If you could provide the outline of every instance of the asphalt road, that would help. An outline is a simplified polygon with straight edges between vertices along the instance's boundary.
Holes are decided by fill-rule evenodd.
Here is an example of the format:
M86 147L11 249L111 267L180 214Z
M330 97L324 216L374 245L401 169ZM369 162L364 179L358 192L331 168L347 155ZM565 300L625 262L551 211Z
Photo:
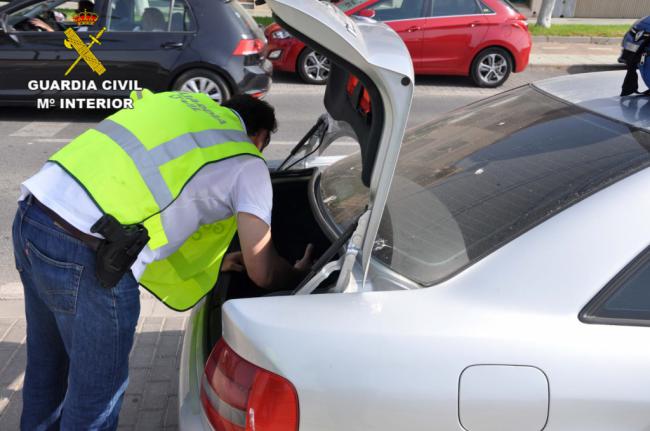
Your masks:
M47 111L23 108L0 108L0 294L3 288L18 282L18 275L14 268L11 244L11 224L14 215L21 182L38 170L50 155L72 139L111 113L106 111ZM416 89L408 127L424 123L444 113L472 102L533 81L559 75L565 72L554 69L530 69L524 73L512 76L505 86L497 90L477 89L467 78L453 77L424 77L416 79ZM266 100L275 106L280 128L266 152L268 160L283 158L291 148L314 123L320 114L324 112L322 101L324 87L301 84L293 75L280 75L275 77L272 89ZM349 154L355 150L355 146L343 143L327 151L329 155Z

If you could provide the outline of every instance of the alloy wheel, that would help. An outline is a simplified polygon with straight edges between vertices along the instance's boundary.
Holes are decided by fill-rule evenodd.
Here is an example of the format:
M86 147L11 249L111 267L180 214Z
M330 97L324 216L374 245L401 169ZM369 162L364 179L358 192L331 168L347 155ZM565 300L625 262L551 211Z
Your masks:
M208 78L204 77L193 77L188 80L180 87L180 91L189 92L200 93L204 93L211 97L215 102L220 103L222 102L223 96L222 92L218 84L212 80Z
M491 53L483 58L480 63L478 69L480 79L487 84L493 85L499 83L506 77L508 70L508 60L503 55L496 53Z
M324 56L313 51L307 55L303 64L304 73L312 80L321 82L327 80L330 72L331 66L330 60Z

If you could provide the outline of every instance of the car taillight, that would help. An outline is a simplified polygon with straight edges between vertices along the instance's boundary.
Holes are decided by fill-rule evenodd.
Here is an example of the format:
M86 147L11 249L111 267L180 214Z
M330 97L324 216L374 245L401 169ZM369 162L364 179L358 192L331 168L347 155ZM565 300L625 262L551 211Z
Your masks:
M368 92L364 87L361 98L359 102L359 108L364 115L366 115L370 113L371 109L371 104L370 97Z
M513 26L521 29L525 31L528 31L528 24L526 20L518 19L511 19L513 20L509 20Z
M233 56L244 56L248 55L257 54L261 52L264 48L265 43L259 39L241 39L237 46L233 52Z
M348 81L346 88L346 90L349 95L352 95L354 91L359 82L358 77L357 79L354 75L350 75Z
M217 431L298 431L299 415L299 407L297 393L292 383L280 376L256 366L237 355L222 339L218 342L207 361L201 386L201 401L208 420Z

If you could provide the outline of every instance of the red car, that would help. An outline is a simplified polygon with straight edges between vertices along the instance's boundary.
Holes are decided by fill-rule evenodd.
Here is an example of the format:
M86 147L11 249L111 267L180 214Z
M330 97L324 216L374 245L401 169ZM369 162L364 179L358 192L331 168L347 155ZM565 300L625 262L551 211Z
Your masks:
M497 87L504 83L512 72L521 72L527 67L532 44L525 16L520 13L506 0L344 0L337 4L347 15L357 15L385 22L401 36L410 51L416 73L430 75L459 75L470 76L479 87ZM297 72L305 82L316 84L324 84L329 74L329 61L303 44L274 22L264 30L269 43L269 58L273 63L275 70Z

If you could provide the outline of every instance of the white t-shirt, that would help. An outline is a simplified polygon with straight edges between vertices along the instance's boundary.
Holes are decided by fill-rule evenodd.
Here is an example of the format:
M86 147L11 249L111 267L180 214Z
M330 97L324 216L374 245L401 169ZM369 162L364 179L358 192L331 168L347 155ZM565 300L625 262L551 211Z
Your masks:
M248 155L242 155L205 166L191 179L176 200L162 212L162 221L169 243L159 249L151 250L148 246L143 249L131 270L138 281L148 264L156 260L164 259L178 249L200 226L228 218L241 212L253 214L271 226L272 188L268 168L262 159ZM99 236L90 232L91 227L103 215L81 186L59 166L53 163L46 163L40 171L22 184L20 201L24 199L31 193L42 203L79 230L90 235Z

